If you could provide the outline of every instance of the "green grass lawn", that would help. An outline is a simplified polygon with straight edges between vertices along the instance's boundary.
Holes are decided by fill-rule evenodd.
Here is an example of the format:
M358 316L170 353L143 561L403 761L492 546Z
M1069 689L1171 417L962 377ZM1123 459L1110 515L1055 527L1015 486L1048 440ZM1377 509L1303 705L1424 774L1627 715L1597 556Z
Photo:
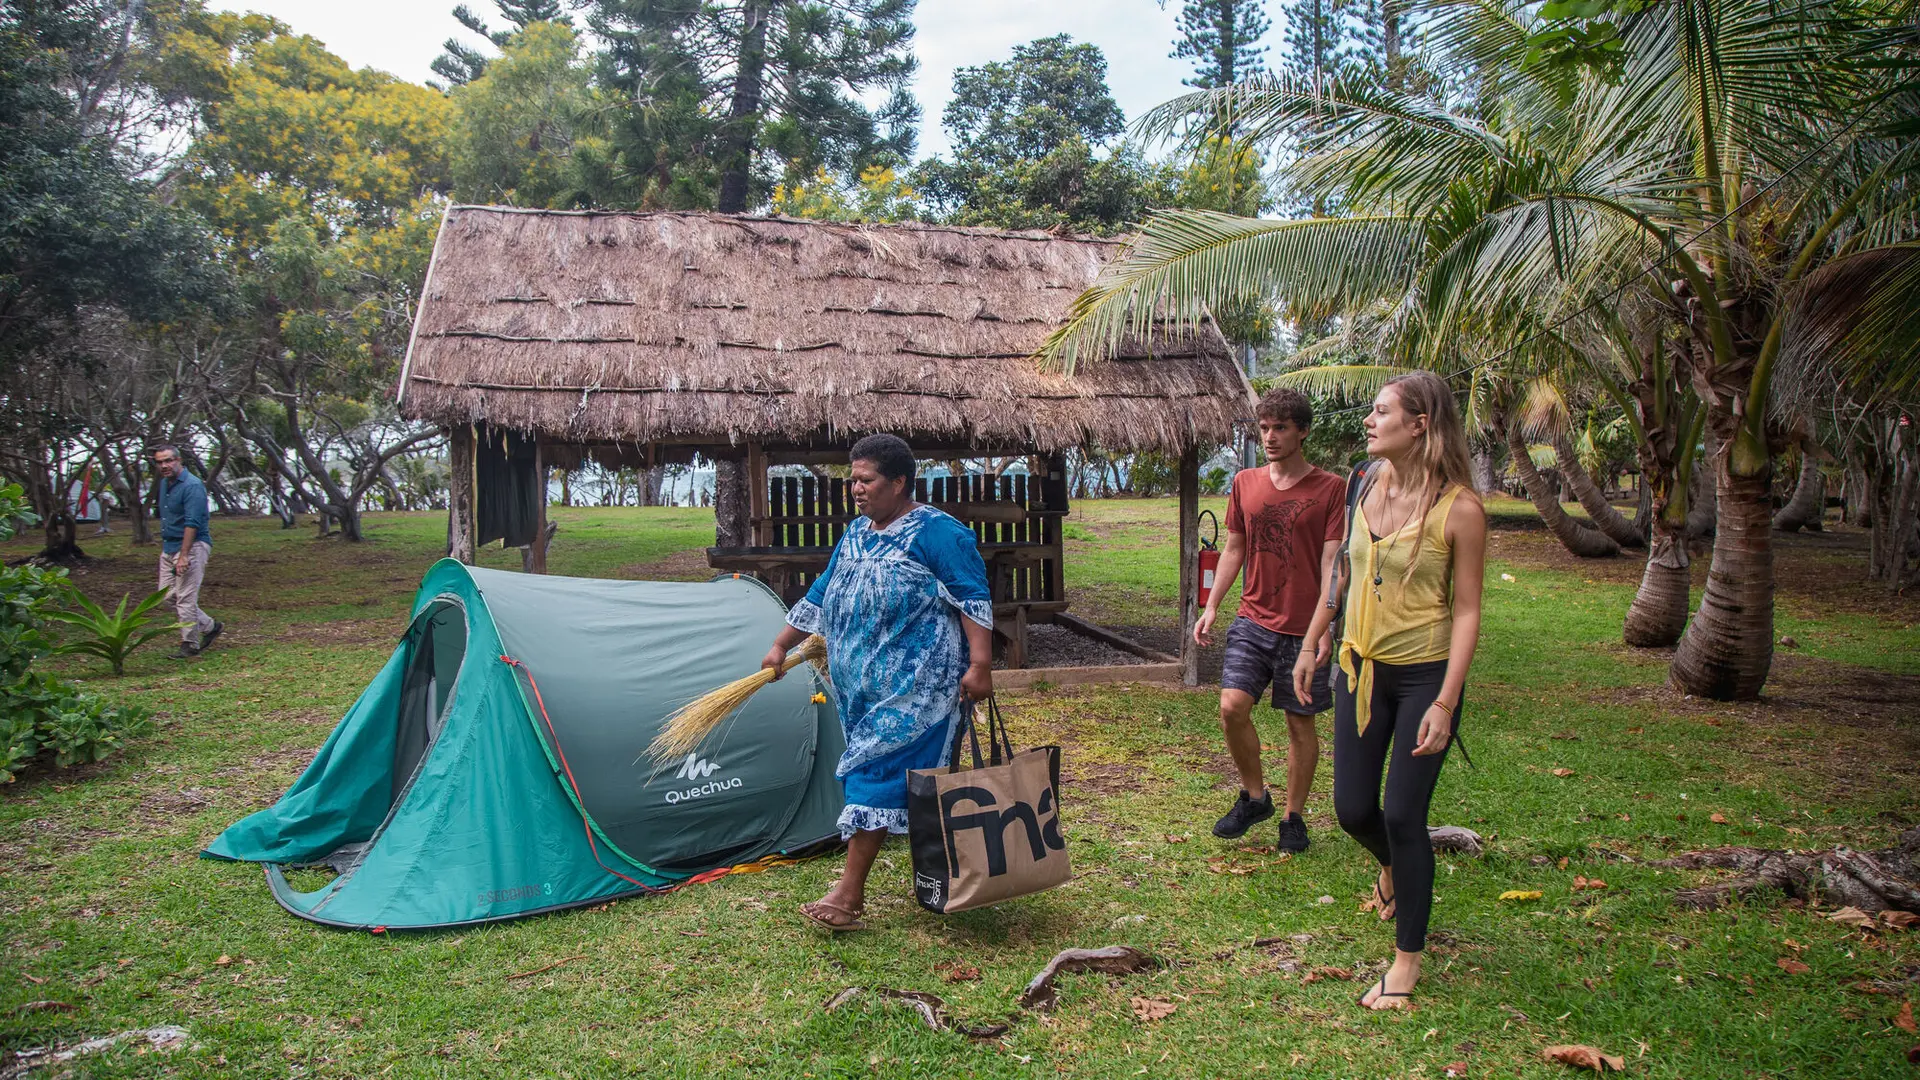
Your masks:
M888 846L873 881L873 932L831 939L803 927L792 907L825 891L837 857L610 906L455 932L379 936L321 928L280 911L255 867L198 860L201 845L288 786L394 645L419 577L444 544L443 515L369 515L367 542L352 546L260 521L220 521L203 603L233 628L216 649L183 666L150 645L118 680L71 661L59 668L160 713L160 732L95 767L31 770L0 797L0 1049L17 1049L165 1023L188 1028L194 1048L157 1056L121 1049L84 1060L85 1076L1166 1076L1439 1077L1460 1061L1473 1077L1561 1077L1570 1071L1539 1056L1549 1043L1588 1043L1626 1058L1631 1076L1911 1077L1914 1034L1894 1025L1903 1003L1920 1000L1920 934L1867 935L1797 907L1759 901L1710 914L1675 910L1670 892L1705 879L1646 865L1675 851L1726 844L1881 847L1920 818L1920 644L1915 605L1858 585L1840 538L1781 545L1781 649L1767 702L1732 705L1686 700L1663 688L1666 657L1621 647L1618 629L1639 571L1632 558L1579 564L1556 552L1522 503L1497 505L1485 635L1461 723L1476 769L1450 760L1434 802L1435 822L1469 825L1491 841L1484 858L1442 857L1427 972L1413 1014L1365 1014L1352 1003L1390 954L1391 930L1358 909L1372 878L1365 855L1333 826L1326 758L1309 811L1313 850L1289 861L1272 854L1267 826L1234 845L1207 831L1232 796L1212 691L1133 686L1008 695L1017 739L1065 746L1064 812L1077 878L1053 893L942 919L912 904L905 846ZM1114 626L1170 625L1177 591L1171 499L1083 503L1069 522L1067 583L1078 612ZM606 576L700 576L712 515L705 510L559 509L554 572ZM1136 944L1166 962L1153 974L1065 976L1052 1014L1019 1011L1018 990L1061 947ZM155 554L115 536L83 544L100 559L75 577L98 598L149 588ZM958 1021L1012 1025L995 1040L932 1031L879 987L938 993ZM1132 998L1174 1005L1165 1019L1139 1020ZM821 1004L850 985L869 990L833 1012ZM518 568L518 553L491 551L484 564ZM1503 890L1540 890L1537 902L1499 901Z

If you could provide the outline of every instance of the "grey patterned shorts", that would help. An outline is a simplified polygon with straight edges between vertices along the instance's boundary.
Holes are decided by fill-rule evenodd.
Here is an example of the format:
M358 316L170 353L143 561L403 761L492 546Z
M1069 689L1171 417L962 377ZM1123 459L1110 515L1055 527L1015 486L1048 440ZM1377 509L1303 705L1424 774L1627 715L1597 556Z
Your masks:
M1330 684L1331 662L1315 670L1310 689L1312 700L1305 705L1294 697L1291 672L1303 646L1304 637L1283 634L1270 630L1241 615L1231 623L1227 635L1221 688L1243 691L1258 700L1272 683L1272 707L1296 714L1318 714L1334 707Z

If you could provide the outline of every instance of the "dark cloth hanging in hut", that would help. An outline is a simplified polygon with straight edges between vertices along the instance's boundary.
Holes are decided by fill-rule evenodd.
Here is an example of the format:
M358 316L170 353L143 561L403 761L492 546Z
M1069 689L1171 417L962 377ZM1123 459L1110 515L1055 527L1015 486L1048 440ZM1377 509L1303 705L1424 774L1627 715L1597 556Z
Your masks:
M475 471L476 489L476 548L499 539L507 548L531 545L537 533L542 483L536 472L537 457L535 440L518 432L501 430L480 425L477 430Z

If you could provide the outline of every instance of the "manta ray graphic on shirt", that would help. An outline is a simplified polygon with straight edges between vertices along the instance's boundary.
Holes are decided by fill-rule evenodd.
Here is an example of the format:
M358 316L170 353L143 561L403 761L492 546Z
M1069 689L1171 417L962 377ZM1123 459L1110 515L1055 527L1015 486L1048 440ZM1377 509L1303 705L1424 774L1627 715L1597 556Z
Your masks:
M1289 562L1292 550L1291 534L1298 518L1309 505L1308 499L1290 499L1265 505L1252 518L1247 536L1251 550L1256 553L1269 553L1280 559L1283 567Z

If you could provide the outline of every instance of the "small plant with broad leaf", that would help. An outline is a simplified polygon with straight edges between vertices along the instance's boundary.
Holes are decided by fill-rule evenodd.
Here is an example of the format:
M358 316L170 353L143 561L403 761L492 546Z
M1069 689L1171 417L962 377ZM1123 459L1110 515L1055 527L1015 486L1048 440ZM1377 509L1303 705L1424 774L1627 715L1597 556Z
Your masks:
M111 613L78 592L74 597L81 610L47 612L48 618L79 628L86 636L63 644L53 651L59 653L77 653L95 656L108 661L115 676L123 675L126 658L144 643L178 628L177 621L154 626L152 613L168 596L167 590L157 590L128 609L129 595L124 595Z

